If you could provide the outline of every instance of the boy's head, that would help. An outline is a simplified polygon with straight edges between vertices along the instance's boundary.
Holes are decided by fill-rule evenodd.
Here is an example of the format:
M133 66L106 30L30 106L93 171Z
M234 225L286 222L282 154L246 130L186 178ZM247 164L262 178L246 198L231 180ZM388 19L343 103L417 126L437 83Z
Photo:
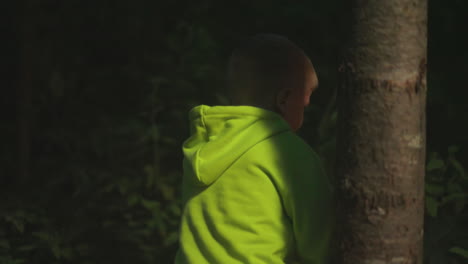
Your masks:
M229 62L228 71L228 95L233 105L250 105L274 111L281 115L289 124L294 132L302 126L304 109L309 103L310 94L318 87L318 80L313 65L303 51L284 37L272 34L260 34L249 39L233 52Z

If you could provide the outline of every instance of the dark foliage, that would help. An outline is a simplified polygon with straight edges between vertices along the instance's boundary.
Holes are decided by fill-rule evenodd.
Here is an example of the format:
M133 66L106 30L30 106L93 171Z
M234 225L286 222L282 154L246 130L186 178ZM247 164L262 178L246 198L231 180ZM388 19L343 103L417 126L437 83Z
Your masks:
M345 34L340 26L348 10L343 8L340 1L156 1L88 1L24 0L3 2L0 27L4 30L2 55L5 75L2 81L0 136L3 140L0 156L0 264L31 263L171 263L177 247L177 230L180 213L181 145L188 135L187 113L190 108L201 103L212 105L226 102L223 92L225 64L230 52L244 37L260 32L271 32L285 35L305 49L316 66L320 81L320 88L312 97L312 105L307 111L307 120L300 134L322 155L331 176L333 167L336 112L334 98L342 39ZM468 177L464 168L468 161L468 120L466 99L468 92L465 81L468 39L463 30L467 22L467 1L450 0L430 2L428 97L428 139L426 243L426 260L428 264L465 263L468 258ZM21 119L27 123L26 137L21 132ZM30 150L28 162L21 162L26 150Z

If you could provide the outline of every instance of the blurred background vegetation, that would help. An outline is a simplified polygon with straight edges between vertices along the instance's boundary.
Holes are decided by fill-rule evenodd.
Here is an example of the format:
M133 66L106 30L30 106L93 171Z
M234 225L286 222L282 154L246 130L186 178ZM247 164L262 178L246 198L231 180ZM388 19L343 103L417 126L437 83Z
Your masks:
M343 34L342 26L349 11L342 7L342 1L221 1L209 0L191 1L107 0L93 1L23 0L2 2L1 15L3 72L0 101L1 111L0 135L3 140L0 155L0 264L39 263L171 263L177 248L177 231L180 214L181 144L188 136L187 111L201 103L211 105L226 103L223 92L225 66L230 52L243 38L261 32L281 33L303 48L315 64L321 85L313 96L305 124L299 134L320 153L331 175L333 171L336 108L334 100ZM468 262L468 176L466 169L468 162L467 49L468 1L461 0L431 1L429 14L428 101L428 149L426 188L425 264L459 264Z

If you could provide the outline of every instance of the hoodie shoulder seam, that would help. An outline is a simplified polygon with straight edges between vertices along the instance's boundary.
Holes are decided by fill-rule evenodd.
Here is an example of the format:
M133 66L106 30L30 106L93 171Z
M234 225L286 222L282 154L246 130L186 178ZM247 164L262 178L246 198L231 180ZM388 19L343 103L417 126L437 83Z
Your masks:
M274 137L284 133L290 132L290 130L282 130L284 131L280 131L277 133L273 134L268 137L264 138L263 140L259 141L247 149L240 155L228 166L226 168L215 181L216 181L221 177L223 176L225 172L229 170L232 166L236 164L240 158L253 149L254 147L263 142Z

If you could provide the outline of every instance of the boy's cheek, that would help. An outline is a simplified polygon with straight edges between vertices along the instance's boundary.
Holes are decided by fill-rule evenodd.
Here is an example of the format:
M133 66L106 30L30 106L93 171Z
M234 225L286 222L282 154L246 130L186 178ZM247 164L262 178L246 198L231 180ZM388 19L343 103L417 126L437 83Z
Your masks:
M301 128L303 124L303 116L301 115L300 119L298 121L297 129Z
M302 126L303 122L303 117L302 113L297 112L293 114L295 115L290 116L289 123L292 129L292 130L296 131Z

